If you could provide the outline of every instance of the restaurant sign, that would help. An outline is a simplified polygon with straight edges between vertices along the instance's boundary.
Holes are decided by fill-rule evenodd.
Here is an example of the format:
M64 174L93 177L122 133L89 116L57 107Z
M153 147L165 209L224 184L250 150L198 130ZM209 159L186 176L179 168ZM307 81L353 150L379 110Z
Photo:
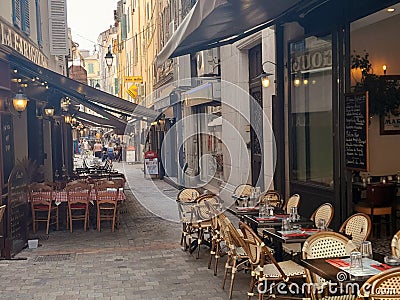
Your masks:
M301 55L295 56L291 59L291 72L293 73L300 72L304 72L322 69L328 68L332 66L332 49L319 49L317 50L310 51Z
M0 19L0 38L1 44L9 47L21 54L28 59L37 64L43 67L47 67L48 63L48 59L35 45L28 40L22 36L10 26L6 24L3 20Z

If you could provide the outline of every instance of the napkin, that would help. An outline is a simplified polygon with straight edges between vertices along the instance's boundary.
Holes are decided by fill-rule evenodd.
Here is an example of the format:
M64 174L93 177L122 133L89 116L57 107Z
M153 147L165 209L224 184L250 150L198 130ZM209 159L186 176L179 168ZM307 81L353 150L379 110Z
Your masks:
M287 214L275 214L276 217L281 218L287 218L290 216Z
M290 234L282 234L283 237L308 237L309 235L310 234L302 233L292 233Z
M326 259L326 263L327 262L332 265L339 268L344 267L349 267L350 264L342 259Z
M235 208L239 211L251 211L255 210L253 211L259 210L259 207L237 207Z
M378 270L383 271L389 269L393 268L392 267L388 265L384 264L377 265L375 264L370 266Z
M280 220L276 217L256 217L256 220L259 221L273 221Z
M301 228L302 231L309 232L318 232L321 230L314 228Z

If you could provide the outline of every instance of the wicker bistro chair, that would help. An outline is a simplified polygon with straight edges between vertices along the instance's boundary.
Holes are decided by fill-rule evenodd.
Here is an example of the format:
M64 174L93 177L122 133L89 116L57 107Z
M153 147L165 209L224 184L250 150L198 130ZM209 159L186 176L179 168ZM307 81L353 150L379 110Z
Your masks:
M287 214L289 214L292 207L299 207L300 201L300 195L298 194L293 194L293 195L289 197L289 198L285 203L283 209Z
M89 203L90 191L91 189L89 183L80 182L75 183L67 185L65 189L67 193L67 200L68 206L67 217L69 221L70 232L73 233L73 221L84 221L84 230L85 232L88 226L89 212Z
M42 222L46 222L46 234L48 234L50 225L56 224L56 229L59 230L58 213L58 206L54 203L53 198L53 189L52 185L44 183L33 183L29 188L29 195L31 204L32 216L32 221L33 233L36 233L36 227L37 223Z
M118 207L118 197L120 192L121 184L112 181L108 181L95 187L96 198L97 212L97 229L100 233L101 229L101 221L111 221L112 231L114 233L117 221L118 215L117 217L118 211L117 213Z
M247 201L254 193L254 188L252 185L248 184L239 184L235 189L233 193L232 198L236 200L235 201L236 205L240 205L243 201Z
M259 291L258 295L261 300L264 294L260 288L264 288L264 290L269 292L269 298L275 298L274 290L273 285L269 291L264 285L268 282L273 282L275 283L274 287L277 287L279 283L284 282L289 286L292 280L303 278L305 275L303 267L291 260L281 262L277 262L272 254L259 237L247 224L240 222L239 227L243 233L244 239L243 238L244 243L243 247L249 258L249 261L252 266L252 276L248 293L248 298L254 295L254 287L258 287Z
M282 208L283 204L283 200L279 192L274 190L268 190L260 196L257 202L256 206L259 205L263 204L267 201L269 202L269 206L270 205L277 208Z
M200 193L196 189L188 188L187 189L183 189L178 193L176 202L177 201L179 217L182 227L181 238L180 243L183 248L183 250L187 250L191 242L190 238L192 234L191 220L191 215L193 208L195 204L195 199L199 197ZM186 240L189 239L189 242Z
M400 258L400 229L393 237L391 243L392 255L398 258Z
M228 298L230 299L232 298L235 275L238 270L248 269L247 265L249 260L249 258L243 247L244 243L243 238L239 232L225 215L222 213L217 216L218 222L220 224L221 236L225 243L226 244L228 257L225 265L225 269L222 287L224 290L227 277L229 272L231 273L231 277Z
M360 289L359 294L357 300L365 299L374 300L380 300L399 299L400 283L400 266L395 268L389 269L382 272L371 277L364 283Z
M309 237L304 244L302 250L302 255L303 259L323 258L340 257L348 255L349 253L357 248L348 238L338 233L328 231L324 231L315 234ZM326 290L317 290L310 295L312 300L321 299L327 300L332 299L341 299L342 296L329 294L329 288L326 281L322 278L306 269L305 271L307 283L314 287L322 286L326 288ZM347 295L346 299L355 299L355 296Z
M367 240L371 232L372 226L371 220L369 216L365 214L361 213L356 213L351 216L344 221L339 230L339 232L350 238L355 245L356 245L359 249L363 241Z
M192 211L191 212L190 222L192 229L192 234L196 232L196 244L192 245L191 249L189 250L192 254L197 247L197 251L196 258L199 258L200 250L202 243L211 247L212 231L212 219L213 215L207 206L211 205L215 207L219 207L221 202L218 196L211 194L206 194L197 198L196 201L197 203L191 207ZM206 200L209 204L205 205Z

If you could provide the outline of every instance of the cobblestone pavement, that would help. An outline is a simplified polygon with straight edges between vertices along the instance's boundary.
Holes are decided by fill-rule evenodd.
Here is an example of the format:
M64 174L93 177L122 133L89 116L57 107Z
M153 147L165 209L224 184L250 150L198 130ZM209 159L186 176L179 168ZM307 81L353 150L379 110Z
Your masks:
M220 262L218 275L214 277L212 271L207 269L208 255L207 249L203 247L199 259L181 250L179 243L180 235L180 224L161 218L145 209L134 197L130 190L126 189L127 200L121 216L121 227L112 234L110 226L105 225L100 232L92 228L86 232L78 225L72 234L67 230L51 231L47 237L42 226L38 232L39 244L38 249L24 249L16 258L27 258L23 260L0 261L0 278L1 282L0 299L58 299L194 299L227 299L227 291L221 289L225 259ZM154 190L146 188L150 182L142 177L140 165L124 166L128 175L128 181L136 195L142 196L141 202L146 200L154 202L161 199L153 199ZM232 299L245 299L250 275L245 273L238 272ZM159 179L156 183L157 188L174 197L178 191ZM176 211L175 203L159 203L163 210L169 210L168 214L173 216ZM135 189L141 192L135 193Z

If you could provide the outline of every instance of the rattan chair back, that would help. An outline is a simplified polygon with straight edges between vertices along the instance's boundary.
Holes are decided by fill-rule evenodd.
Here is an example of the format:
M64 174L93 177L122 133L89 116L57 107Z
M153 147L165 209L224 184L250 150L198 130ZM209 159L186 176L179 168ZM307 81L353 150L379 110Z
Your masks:
M400 258L400 229L393 237L391 243L392 255L398 258Z
M180 190L177 196L177 201L186 202L190 202L196 200L196 198L200 196L200 195L199 191L193 188L185 188L181 190Z
M0 205L0 223L1 223L3 218L6 207L6 205L2 205L1 207Z
M340 226L339 232L351 238L352 242L359 248L362 242L368 239L371 232L372 226L371 220L369 216L363 213L356 213L347 218L344 223Z
M254 190L254 188L252 185L248 184L239 184L235 189L233 193L235 195L238 197L242 197L246 196L249 197L253 194Z
M284 211L289 214L292 207L297 207L298 209L300 202L300 195L298 194L293 194L293 195L289 197L289 198L286 202L284 206Z
M260 205L264 204L267 200L269 203L269 205L279 208L282 208L283 204L283 200L279 192L274 190L269 190L260 196L260 197L257 204Z
M315 222L315 226L317 227L317 223L319 219L324 219L326 227L330 227L329 226L333 218L334 213L334 209L332 205L329 203L324 203L315 210L310 219L314 221Z
M395 299L399 299L400 283L400 267L396 267L382 272L371 277L363 284L361 288L357 299L384 300Z

